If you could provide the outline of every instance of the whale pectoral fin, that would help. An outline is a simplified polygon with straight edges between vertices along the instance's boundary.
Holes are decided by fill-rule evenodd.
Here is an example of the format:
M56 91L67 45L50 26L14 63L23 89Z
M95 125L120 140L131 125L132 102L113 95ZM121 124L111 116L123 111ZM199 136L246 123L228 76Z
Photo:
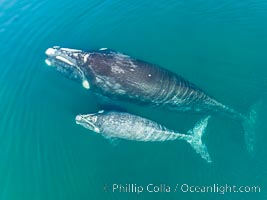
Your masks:
M119 144L121 140L116 138L113 138L108 140L111 145L115 147L115 146L119 145Z
M111 145L115 147L116 146L120 143L121 140L120 139L108 136L104 136L105 140L106 138L107 140Z

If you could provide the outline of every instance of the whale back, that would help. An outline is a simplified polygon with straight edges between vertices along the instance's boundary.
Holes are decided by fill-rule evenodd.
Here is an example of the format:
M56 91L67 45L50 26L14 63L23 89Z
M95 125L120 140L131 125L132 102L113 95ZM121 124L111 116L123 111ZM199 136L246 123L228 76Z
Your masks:
M134 101L138 103L160 106L164 105L169 107L172 109L195 109L194 107L204 108L199 104L206 104L209 98L206 93L193 84L182 77L168 70L156 65L140 60L135 59L123 54L116 52L110 52L106 53L98 52L92 52L88 58L88 63L86 63L87 70L86 71L93 89L98 92L114 99L122 99Z

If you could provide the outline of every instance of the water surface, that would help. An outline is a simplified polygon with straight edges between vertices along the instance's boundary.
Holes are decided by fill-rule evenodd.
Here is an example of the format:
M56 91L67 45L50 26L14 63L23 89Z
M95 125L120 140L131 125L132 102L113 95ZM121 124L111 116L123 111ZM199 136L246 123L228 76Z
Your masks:
M0 0L0 42L1 46L0 81L0 199L7 200L56 199L138 199L267 199L267 193L266 124L267 74L267 2L260 0L254 1L250 0L242 1L233 0L221 1L143 1L139 0L93 1L80 0L76 1L64 0L47 1L37 0ZM220 101L243 113L247 113L252 105L261 100L256 128L256 144L254 157L250 158L247 153L241 124L221 116L215 116L211 119L204 139L213 160L213 164L208 164L197 155L185 142L143 143L123 141L115 148L101 137L76 125L74 119L76 114L94 112L100 109L96 95L82 88L80 84L71 81L62 76L44 63L46 49L54 45L87 50L106 47L126 53L134 57L154 63L179 74L196 84ZM121 193L103 192L105 183L109 186L114 183L146 185L150 183L172 185L185 183L195 185L221 184L240 185L261 185L261 193L228 193L223 195L216 193L143 193L139 196L135 193ZM157 121L171 128L185 132L202 116L188 113L178 113L129 105L125 105L128 111Z

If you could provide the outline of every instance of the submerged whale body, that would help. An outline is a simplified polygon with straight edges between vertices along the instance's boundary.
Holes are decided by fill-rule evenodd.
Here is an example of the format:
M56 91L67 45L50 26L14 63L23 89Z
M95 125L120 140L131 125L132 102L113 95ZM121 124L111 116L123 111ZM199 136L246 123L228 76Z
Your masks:
M100 134L109 140L120 139L136 141L149 142L159 142L175 140L184 140L189 143L196 152L204 159L208 162L211 162L211 159L206 147L206 145L202 143L202 137L205 131L208 121L209 117L204 118L198 122L192 130L188 131L188 134L183 134L169 129L155 122L145 118L128 113L124 112L109 111L109 112L100 111L96 113L84 115L76 115L76 123L90 130Z
M97 51L90 51L88 52L80 50L56 47L46 49L47 58L46 63L51 66L55 66L57 70L69 77L80 81L84 88L89 89L113 99L117 99L131 101L140 104L157 106L167 108L171 110L185 111L221 113L225 114L232 118L242 122L245 132L245 138L249 152L253 150L253 141L255 117L255 112L251 111L248 116L243 115L231 108L227 107L210 96L194 84L180 76L170 71L153 64L141 60L135 59L127 55L104 48Z

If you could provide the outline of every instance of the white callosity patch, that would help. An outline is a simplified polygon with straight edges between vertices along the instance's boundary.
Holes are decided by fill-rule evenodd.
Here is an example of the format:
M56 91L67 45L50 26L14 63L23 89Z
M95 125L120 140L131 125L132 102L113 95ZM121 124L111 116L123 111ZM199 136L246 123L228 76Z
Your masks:
M60 48L60 50L71 52L81 52L81 50L76 49L64 48Z
M76 65L67 59L61 56L56 56L56 59L61 60L61 61L66 63L70 65L74 65L72 66Z
M88 81L87 80L83 80L82 84L85 89L90 89L90 85Z
M86 63L88 58L90 54L86 54L83 59L84 63Z
M77 124L78 124L88 129L97 133L101 132L100 131L100 130L95 124L95 123L97 120L97 116L93 115L95 114L90 114L88 115L77 115L75 119L76 123Z
M99 50L101 51L109 49L107 48L100 48Z
M80 67L79 59L84 59L79 55L84 55L85 57L86 60L89 55L79 53L82 52L81 50L65 48L55 47L52 48L48 48L45 53L48 57L45 61L47 65L51 66L55 66L58 71L63 73L67 73L69 77L81 80L83 80L82 84L84 88L88 89L90 88L90 84L89 83L86 79L85 75L83 71Z
M47 58L45 61L45 63L49 66L53 65L52 64L51 61L50 62Z
M78 122L79 121L83 118L79 115L77 115L75 119L76 121L77 124Z
M50 48L48 48L45 52L46 55L49 56L55 55L56 51L56 49Z

